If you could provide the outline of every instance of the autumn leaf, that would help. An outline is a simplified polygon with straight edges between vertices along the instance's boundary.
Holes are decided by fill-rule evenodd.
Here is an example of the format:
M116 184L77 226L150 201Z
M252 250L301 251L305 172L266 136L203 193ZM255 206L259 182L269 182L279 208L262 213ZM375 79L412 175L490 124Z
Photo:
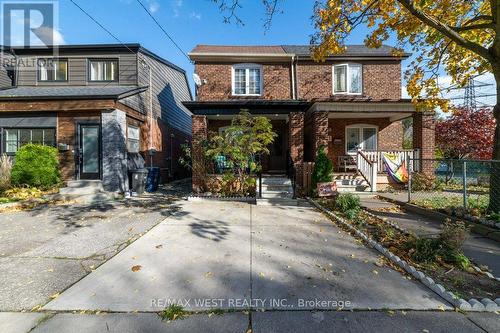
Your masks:
M141 270L142 266L140 265L136 265L131 268L132 272L137 272Z
M164 246L160 244L160 245L155 246L156 249L160 249Z

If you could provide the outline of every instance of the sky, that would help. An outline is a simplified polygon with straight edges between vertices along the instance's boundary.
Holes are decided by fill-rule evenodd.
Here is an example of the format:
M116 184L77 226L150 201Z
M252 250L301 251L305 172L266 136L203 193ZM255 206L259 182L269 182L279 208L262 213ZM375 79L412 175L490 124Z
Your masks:
M276 15L269 30L263 28L265 13L261 0L241 0L242 6L238 12L244 26L234 23L224 23L224 15L212 0L140 0L186 54L199 44L270 45L293 44L308 44L314 29L311 19L314 0L281 0L283 12ZM135 0L73 0L106 28L122 43L139 43L153 52L172 62L187 71L191 87L193 89L192 75L194 67L183 53L179 51ZM69 0L58 0L58 28L55 35L58 42L62 44L119 43L116 39L105 31L89 18ZM348 39L348 44L362 44L367 31L363 28L357 28ZM492 75L486 75L479 80L489 83L494 82ZM443 74L441 81L444 87L449 85L450 78ZM494 91L494 87L483 87L477 92L486 93ZM463 96L463 91L453 91L450 96ZM493 104L494 98L479 100L487 104ZM403 69L411 61L407 60L403 64ZM406 92L403 86L403 96L407 97Z

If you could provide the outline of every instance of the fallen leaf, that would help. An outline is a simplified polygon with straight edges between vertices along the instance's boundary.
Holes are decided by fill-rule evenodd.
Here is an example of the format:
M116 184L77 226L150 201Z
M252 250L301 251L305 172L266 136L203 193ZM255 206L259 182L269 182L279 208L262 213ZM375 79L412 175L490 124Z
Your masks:
M378 271L374 270L372 272L376 275L378 275Z
M58 297L59 297L60 294L58 293L51 295L50 298L54 299Z
M210 272L206 272L205 274L205 278L206 276L207 278L212 276L213 275L212 272L208 271Z
M54 269L52 268L47 269L48 272L54 272Z
M161 245L158 245L154 248L159 249L160 249L164 246L160 244Z
M133 272L137 272L141 270L142 266L140 265L136 265L131 268L131 269Z

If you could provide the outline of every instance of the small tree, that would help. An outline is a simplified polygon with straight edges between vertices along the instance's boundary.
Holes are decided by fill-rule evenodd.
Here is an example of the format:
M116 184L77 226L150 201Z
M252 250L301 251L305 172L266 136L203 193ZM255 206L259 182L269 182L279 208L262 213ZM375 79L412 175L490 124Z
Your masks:
M437 145L444 157L460 159L464 158L479 159L492 159L492 150L495 128L495 121L491 109L482 109L474 111L464 108L457 110L449 117L437 122L436 127L436 139Z
M325 146L320 146L317 153L314 166L312 178L312 190L314 191L316 188L318 183L326 182L330 182L332 177L333 169L333 163L328 157L325 151Z
M211 136L208 143L208 148L206 151L206 156L214 161L217 157L224 156L227 165L232 167L225 172L234 175L237 186L235 191L238 194L245 194L246 189L251 182L250 173L257 172L261 169L260 162L257 161L256 156L263 154L269 154L268 146L273 142L276 135L272 129L272 125L269 119L265 117L254 117L248 112L242 110L238 115L233 118L230 126L226 128L222 133Z
M52 147L34 144L28 144L21 147L16 153L14 165L12 169L11 178L13 185L24 185L36 187L47 188L57 185L60 181L58 156L58 152L56 148Z

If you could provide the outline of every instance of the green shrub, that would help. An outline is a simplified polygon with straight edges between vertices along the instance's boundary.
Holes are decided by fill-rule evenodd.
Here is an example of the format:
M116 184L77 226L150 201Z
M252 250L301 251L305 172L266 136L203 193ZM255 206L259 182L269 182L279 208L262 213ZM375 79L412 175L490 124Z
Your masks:
M455 252L457 251L461 251L464 243L469 233L469 229L466 224L462 221L452 221L448 219L442 224L442 230L440 236L440 240L451 250Z
M3 154L0 158L0 194L11 187L11 181L12 163L9 157L5 154Z
M360 211L359 209L350 209L344 212L344 213L347 218L351 220L353 220L357 219L358 216Z
M320 146L317 153L314 166L311 185L312 185L312 190L315 191L318 183L326 182L330 182L332 178L333 168L333 163L328 157L325 151L325 146Z
M28 144L21 147L16 153L14 166L12 167L11 180L13 185L20 186L25 185L34 187L47 188L57 185L60 181L60 176L58 166L58 153L56 148L47 146L32 144Z
M344 213L346 213L349 211L354 210L359 211L361 208L360 202L360 198L358 196L354 195L351 193L342 193L337 196L335 200L335 208L340 211Z

